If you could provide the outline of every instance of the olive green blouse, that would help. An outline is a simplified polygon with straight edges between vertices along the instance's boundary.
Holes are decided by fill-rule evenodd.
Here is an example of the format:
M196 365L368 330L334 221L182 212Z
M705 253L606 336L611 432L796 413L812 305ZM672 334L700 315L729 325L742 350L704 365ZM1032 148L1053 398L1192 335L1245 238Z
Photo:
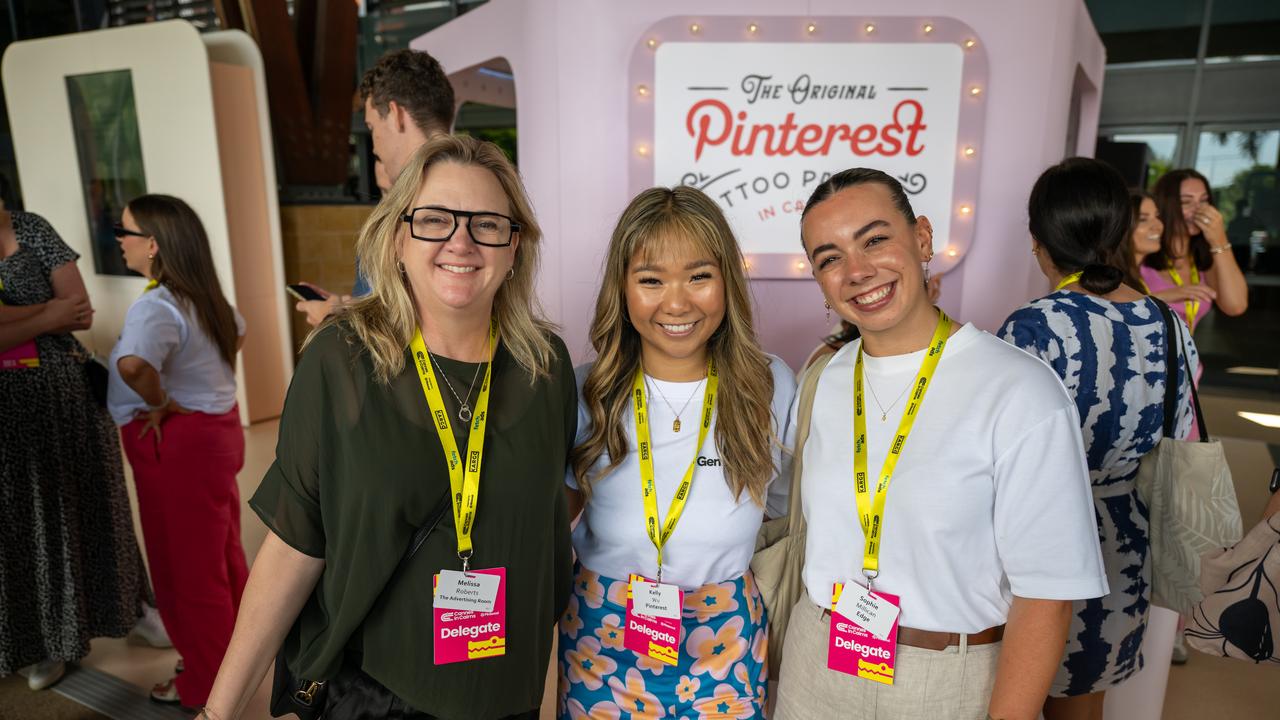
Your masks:
M563 480L577 422L576 387L570 358L561 338L551 335L555 353L549 377L533 381L500 343L495 356L471 568L506 567L507 648L504 656L436 666L433 661L432 579L440 569L460 569L451 510L386 591L387 583L411 539L449 489L447 468L438 435L428 420L427 404L407 348L404 370L386 386L375 381L371 360L358 341L340 325L322 329L303 353L291 383L280 424L276 458L249 504L276 535L302 553L326 560L325 570L284 645L291 669L300 677L320 680L335 676L345 656L361 659L363 670L419 711L444 718L497 718L534 709L541 703L554 623L566 606L571 583L571 549ZM470 386L478 365L437 358L459 396ZM447 390L443 393L460 449L466 447L466 424L456 421L457 403Z

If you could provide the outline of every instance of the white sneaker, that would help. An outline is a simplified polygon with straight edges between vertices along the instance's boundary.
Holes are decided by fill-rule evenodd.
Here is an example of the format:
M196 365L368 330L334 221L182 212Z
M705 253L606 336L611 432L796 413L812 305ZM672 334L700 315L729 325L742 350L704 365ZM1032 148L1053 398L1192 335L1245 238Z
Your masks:
M28 685L31 690L42 690L56 683L64 676L66 668L65 662L59 661L42 661L31 667L28 677Z
M142 616L129 634L127 641L131 644L144 644L156 648L169 648L173 646L158 612L154 607L144 604Z
M1172 650L1171 661L1172 665L1182 665L1187 663L1189 657L1183 633L1179 632L1176 637Z

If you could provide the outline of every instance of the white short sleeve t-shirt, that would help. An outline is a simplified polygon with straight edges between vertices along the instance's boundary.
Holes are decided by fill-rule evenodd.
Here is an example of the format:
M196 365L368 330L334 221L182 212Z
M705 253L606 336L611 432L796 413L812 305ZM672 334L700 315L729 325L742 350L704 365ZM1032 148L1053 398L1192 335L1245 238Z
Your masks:
M716 422L714 417L698 459L687 507L663 550L663 580L689 590L710 583L734 580L747 570L765 511L753 502L746 490L736 499L726 481L720 456L714 442ZM610 578L625 579L634 572L654 579L657 573L657 553L647 534L631 404L624 413L630 453L610 474L596 481L571 539L582 566ZM659 518L665 521L675 491L696 451L703 388L698 382L682 383L663 382L648 376L651 437ZM772 405L773 431L779 442L786 434L785 423L796 386L792 371L780 358L769 356L774 385ZM770 479L766 507L771 518L786 514L789 481L777 481ZM776 442L773 455L776 469L789 479L790 465ZM586 439L590 421L583 405L579 406L578 443ZM681 415L681 432L672 432L675 414L659 396L659 389ZM589 363L577 368L579 391L590 367ZM570 472L565 484L578 488ZM602 457L595 469L608 465ZM692 396L683 412L680 406ZM721 385L732 380L721 376Z
M137 298L128 310L121 335L111 353L109 362L108 409L115 423L122 426L132 421L138 412L147 410L146 402L123 381L118 370L118 359L131 355L138 356L160 373L162 386L170 398L186 409L211 414L224 414L236 404L236 386L234 369L224 362L216 347L187 307L164 286L159 286ZM234 309L238 335L244 336L245 328L243 317Z
M932 631L974 633L1006 622L1013 594L1028 598L1070 600L1100 597L1108 592L1100 550L1087 468L1075 406L1056 374L1043 362L966 323L949 339L888 488L876 589L901 596L901 626ZM860 340L841 348L819 378L808 439L803 450L802 503L808 526L804 580L812 602L829 609L834 581L862 583L863 533L857 516L853 477L853 371ZM879 403L867 392L868 471L877 479L902 414L903 401L894 402L919 372L924 350L901 356L864 357L865 383L875 390ZM882 422L880 403L889 411Z

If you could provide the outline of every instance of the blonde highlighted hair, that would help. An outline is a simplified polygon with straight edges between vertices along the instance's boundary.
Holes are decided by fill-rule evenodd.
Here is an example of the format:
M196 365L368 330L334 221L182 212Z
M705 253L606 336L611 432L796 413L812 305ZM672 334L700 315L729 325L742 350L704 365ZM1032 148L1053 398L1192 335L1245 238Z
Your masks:
M373 291L355 302L345 311L331 316L320 328L337 322L348 326L370 354L378 382L387 383L404 369L405 353L420 322L408 279L399 269L398 244L404 232L402 216L409 210L432 166L448 162L485 168L495 176L509 201L511 218L521 227L511 275L497 290L492 312L499 321L503 342L517 363L530 373L532 380L548 376L554 353L549 338L555 327L545 320L535 293L535 280L542 236L522 182L502 150L492 143L467 136L441 135L425 143L414 155L362 227L356 246L360 266Z
M687 186L648 189L635 197L623 212L612 235L590 336L598 357L585 380L581 396L590 417L590 435L571 453L571 464L581 490L589 498L593 484L612 472L630 452L627 430L632 381L641 363L641 339L628 317L625 295L630 262L660 255L671 243L689 243L716 261L724 282L726 314L708 342L709 356L714 360L721 380L717 399L715 441L724 463L726 482L737 498L745 490L756 504L764 506L765 488L773 474L772 443L778 441L771 425L773 378L768 359L759 346L752 324L752 310L740 249L720 208L701 191ZM609 464L596 474L590 469L605 455Z

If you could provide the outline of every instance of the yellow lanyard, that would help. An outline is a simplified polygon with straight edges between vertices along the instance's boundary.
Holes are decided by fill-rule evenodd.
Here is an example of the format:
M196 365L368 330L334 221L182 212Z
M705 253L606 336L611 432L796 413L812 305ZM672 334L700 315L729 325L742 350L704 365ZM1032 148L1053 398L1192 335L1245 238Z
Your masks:
M146 285L144 289L144 294L151 291L155 289L159 286L158 280L152 278Z
M458 556L463 562L463 571L469 570L469 560L473 553L471 538L476 512L489 399L493 352L499 331L497 318L491 319L489 334L489 357L475 406L468 438L466 466L464 470L461 458L427 349L420 330L416 330L412 343L413 356L426 399L448 464L457 539Z
M1077 282L1082 276L1082 272L1075 272L1063 278L1057 285L1054 292L1061 290L1067 286Z
M873 494L868 483L868 460L863 381L863 351L860 343L856 359L854 377L854 430L855 434L854 457L855 491L864 540L863 572L870 579L877 576L887 490L893 474L950 334L953 321L939 309L939 321L920 369L913 382L914 390L910 397L880 474L878 483Z
M1185 304L1189 330L1193 332L1200 304L1199 300L1188 300ZM1180 275L1173 265L1171 260L1168 270L1171 279L1177 287L1182 287L1184 284ZM1198 268L1192 260L1190 274L1190 283L1193 285L1200 283Z
M657 550L658 576L657 581L661 583L663 548L678 523L687 502L698 458L711 424L718 386L718 376L713 359L709 360L696 451L670 504L666 520L659 532L659 522L655 480L643 368L638 368L633 381L633 403L646 521L646 530L649 538Z

